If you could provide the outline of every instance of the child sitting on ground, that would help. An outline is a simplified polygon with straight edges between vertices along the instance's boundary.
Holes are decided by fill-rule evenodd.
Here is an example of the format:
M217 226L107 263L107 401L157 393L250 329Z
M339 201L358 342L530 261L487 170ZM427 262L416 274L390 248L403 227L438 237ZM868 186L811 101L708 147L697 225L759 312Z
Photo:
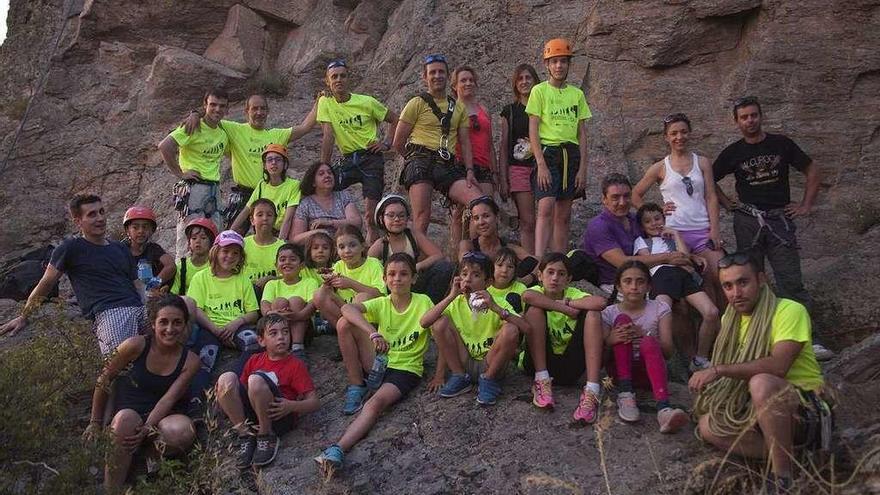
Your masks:
M206 218L197 218L190 221L186 226L184 231L188 241L189 257L183 257L177 262L176 273L170 292L181 296L186 295L187 289L191 286L192 280L197 273L209 266L208 253L218 233L216 225L210 220Z
M244 269L244 273L260 294L267 281L277 278L275 260L278 249L285 242L274 235L273 228L276 216L276 207L270 200L262 198L255 200L251 207L251 220L254 230L254 234L244 238L244 249L246 257L246 263Z
M522 296L527 287L524 283L516 279L516 274L519 263L516 252L509 247L504 246L499 248L495 256L494 263L494 275L492 285L487 288L488 292L497 300L504 300L508 302L516 313L523 314Z
M169 254L158 244L150 241L151 236L155 233L157 226L155 213L151 208L142 206L134 206L125 211L123 222L126 237L122 242L129 248L136 266L144 259L150 266L152 276L144 288L148 291L171 283L175 277L176 269L173 257Z
M232 372L223 373L217 381L217 396L220 407L232 423L238 435L236 450L236 465L239 469L266 466L274 460L280 443L278 437L292 430L299 415L315 411L321 406L305 364L290 353L291 334L287 319L277 314L270 314L260 319L257 325L257 332L260 344L266 351L250 356L240 376ZM256 436L252 426L255 420L257 424Z
M260 305L262 314L277 313L287 318L290 323L291 329L292 354L300 359L305 360L304 344L305 336L309 321L315 312L315 307L312 301L313 295L320 285L314 279L301 277L304 258L302 249L298 246L288 243L282 245L278 250L276 256L276 268L281 278L268 281L264 289Z
M301 278L314 280L319 288L324 282L323 274L328 274L332 272L332 267L336 260L336 252L332 237L324 232L316 232L308 238L304 249L305 265L301 272ZM331 324L321 315L320 311L316 311L313 317L313 325L316 335L329 334L332 330ZM314 293L312 300L314 304Z
M453 280L449 295L424 315L419 322L422 327L431 327L439 352L437 367L432 383L434 389L443 383L446 367L450 367L451 375L438 393L445 398L459 396L472 388L472 380L478 380L478 391L477 402L482 405L494 405L501 392L500 381L506 373L507 366L516 352L521 332L528 333L528 325L505 300L496 301L486 290L493 280L493 266L489 257L481 252L468 252L463 255L459 265L459 273Z
M622 301L608 306L601 313L601 323L606 345L613 352L613 363L609 363L606 368L615 381L619 391L617 400L618 414L623 421L630 422L638 421L640 415L633 392L634 378L643 383L646 374L657 403L657 419L661 433L674 433L687 424L688 418L685 412L670 405L664 354L671 355L673 350L672 333L672 319L669 306L662 301L645 299L651 288L651 274L646 264L632 260L624 263L617 270L614 289L608 301L617 301L617 293L622 294Z
M692 370L705 369L711 366L709 359L714 341L720 326L719 310L702 288L702 281L695 272L675 265L659 265L651 268L651 297L663 302L671 308L673 303L684 299L700 313L702 320L699 328L697 352L693 358L690 366ZM660 254L676 251L689 255L689 249L677 231L665 227L665 216L662 208L654 203L646 203L637 211L637 218L645 233L645 237L639 237L634 244L634 255ZM702 261L697 256L691 256L694 261Z
M541 285L525 291L523 298L528 306L525 315L531 330L527 337L527 347L523 357L523 370L530 374L534 372L533 403L538 408L551 409L555 406L551 385L553 381L560 385L574 385L582 378L587 368L585 343L600 339L585 339L585 320L588 314L597 315L606 305L606 301L569 285L572 279L571 261L565 254L552 252L545 255L538 266ZM600 369L598 365L587 376L587 381L573 416L574 420L592 423L595 419L600 391L599 376Z

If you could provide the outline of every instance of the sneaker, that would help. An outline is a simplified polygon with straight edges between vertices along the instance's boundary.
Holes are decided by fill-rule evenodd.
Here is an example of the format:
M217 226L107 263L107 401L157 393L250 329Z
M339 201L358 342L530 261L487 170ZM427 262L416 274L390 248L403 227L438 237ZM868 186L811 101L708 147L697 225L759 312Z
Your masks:
M598 415L599 403L599 397L591 391L583 390L580 397L579 404L573 414L574 421L582 421L591 424L595 421Z
M279 438L273 433L265 435L258 435L256 438L256 448L253 454L252 465L257 467L261 466L265 466L271 463L275 459L279 445Z
M712 362L704 358L699 358L695 357L690 360L689 366L689 370L691 374L695 373L695 372L711 368Z
M634 395L632 392L620 392L617 399L618 413L619 417L624 421L629 422L635 422L639 420L640 415Z
M661 433L674 433L678 431L688 423L689 419L687 414L682 410L677 408L667 407L657 412L657 419Z
M478 394L476 400L480 405L492 405L496 404L498 396L500 395L502 389L498 380L487 378L481 375L478 382Z
M314 460L317 464L320 470L326 475L331 474L333 470L341 467L344 459L344 454L341 448L337 445L333 444L322 452L319 456L315 457Z
M552 377L551 379L541 380L535 380L532 387L533 403L536 407L544 409L544 408L551 409L555 406L551 387L552 383Z
M246 469L251 466L256 446L256 436L249 434L245 435L239 435L235 446L236 458L236 467L239 469Z
M815 357L818 361L827 361L833 358L835 354L834 352L828 349L821 344L815 343L812 346Z
M344 415L352 415L358 412L363 407L364 399L368 391L366 386L349 385L346 390L345 401L343 411Z
M467 373L459 374L452 373L446 383L441 388L439 392L440 397L447 398L455 397L471 390L472 386L470 377Z

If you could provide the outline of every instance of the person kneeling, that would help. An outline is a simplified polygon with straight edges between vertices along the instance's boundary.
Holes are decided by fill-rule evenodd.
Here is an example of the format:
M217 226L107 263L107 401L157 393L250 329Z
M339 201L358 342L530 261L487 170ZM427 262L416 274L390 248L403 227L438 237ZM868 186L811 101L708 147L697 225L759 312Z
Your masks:
M504 376L508 364L516 352L521 332L528 333L530 325L516 313L506 300L496 301L486 290L493 278L493 263L484 253L472 251L464 254L459 265L459 273L453 280L448 296L422 316L420 323L423 327L431 326L433 335L438 347L439 355L434 378L429 386L432 390L440 387L439 396L446 398L458 396L470 390L473 378L478 378L478 391L477 402L483 405L494 405L501 392L500 379ZM447 365L453 373L441 388Z
M326 449L315 460L324 472L341 466L344 452L349 450L366 435L386 409L403 399L419 384L423 371L423 358L428 346L428 327L419 323L419 317L429 311L434 304L427 295L411 292L416 271L414 258L405 253L395 253L389 257L384 270L384 280L391 294L359 303L349 303L342 307L343 316L337 328L339 343L350 385L346 394L344 414L353 414L363 407L362 411L337 442ZM370 388L376 392L364 405L363 399ZM363 368L373 367L365 383Z
M250 356L239 378L234 372L225 372L218 378L217 389L218 403L238 433L236 466L241 470L251 466L266 466L274 460L279 446L278 435L282 435L292 429L298 415L316 411L320 405L314 386L304 363L291 354L291 333L288 321L284 316L272 313L260 319L257 326L258 341L266 351ZM258 428L255 437L252 427L248 420L257 422Z
M722 450L752 458L769 457L772 473L767 480L767 493L785 492L791 487L792 461L795 444L826 448L830 439L831 416L829 407L818 395L824 383L821 370L813 353L810 316L804 306L792 300L777 297L769 287L766 275L758 261L745 252L724 256L718 263L721 285L729 304L722 318L722 327L714 347L711 368L696 372L689 381L691 391L698 394L695 401L694 413L698 420L698 433L703 440Z

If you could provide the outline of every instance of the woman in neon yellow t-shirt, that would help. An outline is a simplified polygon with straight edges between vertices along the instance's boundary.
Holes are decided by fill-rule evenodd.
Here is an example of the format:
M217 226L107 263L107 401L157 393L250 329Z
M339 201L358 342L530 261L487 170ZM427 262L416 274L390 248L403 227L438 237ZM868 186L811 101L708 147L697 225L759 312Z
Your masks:
M363 411L347 429L340 439L315 459L323 470L341 467L345 451L349 450L367 434L384 411L407 396L420 383L423 372L423 358L428 346L429 329L421 325L418 319L434 305L426 295L411 292L416 271L414 258L405 253L396 253L390 256L385 266L383 278L390 290L390 295L359 303L346 304L342 310L343 315L337 327L337 333L349 383L344 413L353 414L363 407ZM363 400L368 390L365 385L363 369L373 367L374 354L385 354L387 365L378 388L365 405Z
M342 315L341 310L342 306L353 301L360 302L382 295L385 291L382 265L378 260L366 256L365 238L359 229L348 224L337 230L335 241L339 260L333 266L333 272L322 274L325 284L314 295L314 302L324 318L332 324L336 323Z

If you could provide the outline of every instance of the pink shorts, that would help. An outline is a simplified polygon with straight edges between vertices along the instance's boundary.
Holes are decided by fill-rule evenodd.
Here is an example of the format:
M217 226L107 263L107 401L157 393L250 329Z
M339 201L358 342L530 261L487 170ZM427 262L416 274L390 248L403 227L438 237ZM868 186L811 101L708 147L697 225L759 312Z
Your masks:
M704 251L712 250L709 235L710 231L707 227L706 229L682 231L678 231L683 241L693 254L698 254Z
M534 167L526 166L510 165L508 169L510 189L510 193L523 192L530 192L532 191L530 179Z

